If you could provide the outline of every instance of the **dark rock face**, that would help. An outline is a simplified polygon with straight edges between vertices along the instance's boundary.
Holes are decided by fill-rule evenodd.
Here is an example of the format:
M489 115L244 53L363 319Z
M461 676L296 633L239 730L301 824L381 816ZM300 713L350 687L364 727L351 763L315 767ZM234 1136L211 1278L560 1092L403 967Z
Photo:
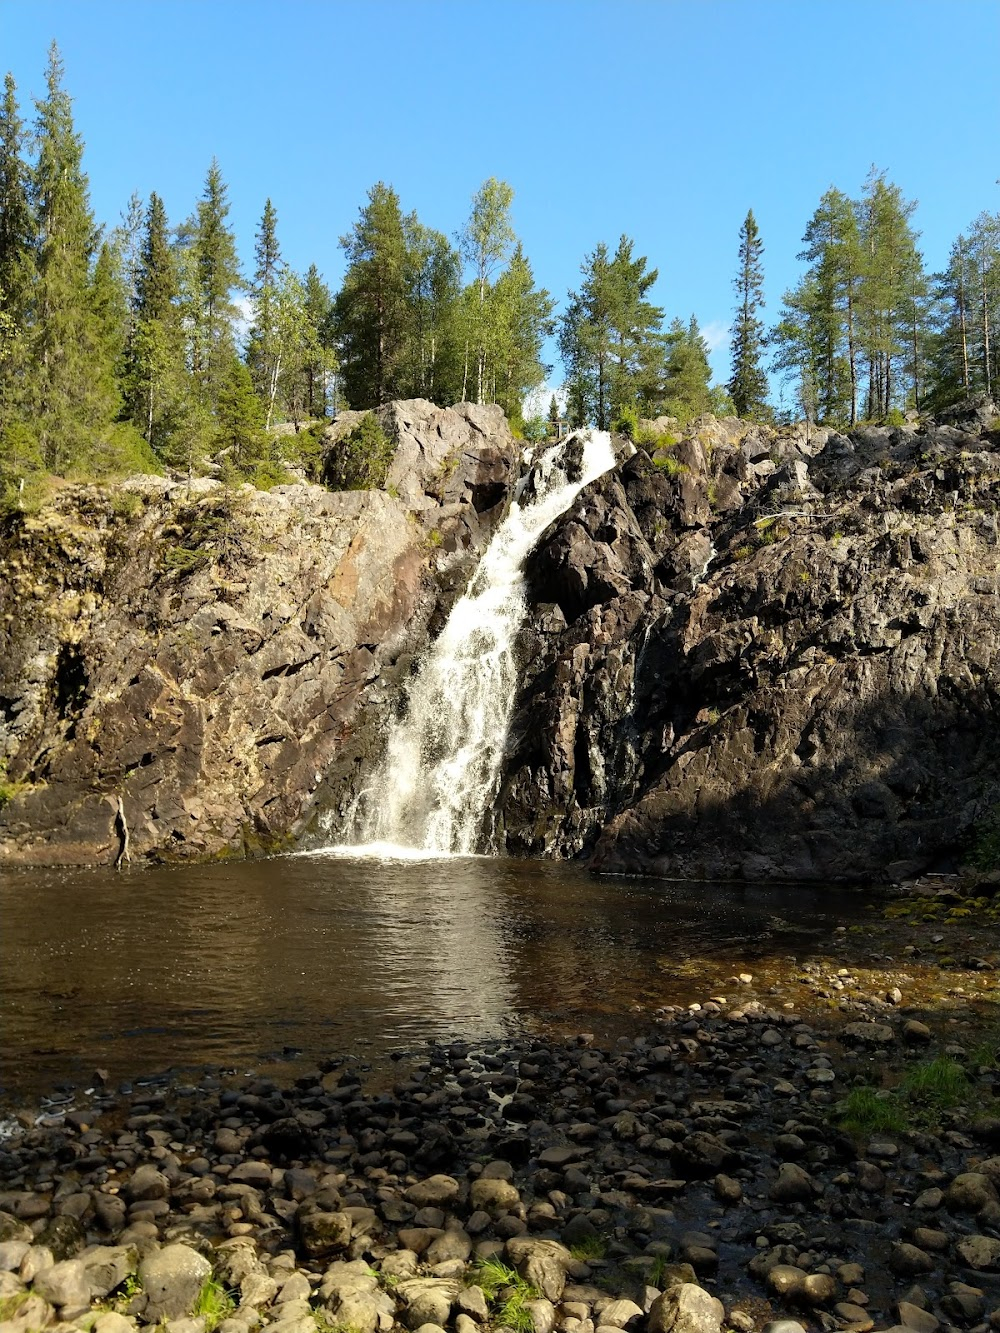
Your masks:
M227 493L218 481L173 484L159 478L135 478L114 490L67 486L41 514L21 516L0 533L0 752L14 796L0 810L0 864L112 862L122 845L115 811L120 798L134 857L202 857L279 847L303 828L326 793L322 777L342 760L341 789L349 794L357 770L378 750L387 701L503 514L519 469L518 452L500 409L466 405L445 411L420 400L381 408L383 426L399 443L385 491L333 493L305 484Z
M1000 739L992 722L998 705L1000 433L984 428L996 413L980 404L957 425L864 429L847 436L800 427L781 430L703 418L674 450L631 458L584 492L537 548L528 574L535 613L522 645L526 666L497 815L500 841L516 853L592 854L595 868L692 876L797 879L894 877L954 864L978 815L1000 795Z

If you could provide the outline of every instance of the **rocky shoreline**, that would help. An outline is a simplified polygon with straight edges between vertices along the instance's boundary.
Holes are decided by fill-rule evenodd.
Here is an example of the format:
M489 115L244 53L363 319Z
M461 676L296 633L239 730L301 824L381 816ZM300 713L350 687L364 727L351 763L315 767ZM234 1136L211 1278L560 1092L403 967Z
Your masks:
M175 1333L249 1333L263 1324L281 1333L500 1328L534 1332L751 1333L766 1327L864 1330L904 1325L915 1333L1000 1327L1000 1137L996 966L988 930L971 931L960 898L946 887L855 936L838 931L821 959L787 960L782 979L734 975L723 994L657 1013L648 1033L601 1051L586 1036L433 1047L389 1087L366 1091L350 1062L329 1060L284 1088L254 1076L100 1094L71 1108L21 1113L0 1148L0 1321L5 1329L94 1329L112 1333L158 1324ZM949 950L933 996L904 970Z

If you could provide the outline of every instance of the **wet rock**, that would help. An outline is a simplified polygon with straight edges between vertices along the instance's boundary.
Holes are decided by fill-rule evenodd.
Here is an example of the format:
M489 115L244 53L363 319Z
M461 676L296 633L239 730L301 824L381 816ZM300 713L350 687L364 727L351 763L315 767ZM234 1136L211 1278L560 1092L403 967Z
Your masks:
M902 1032L903 1040L908 1044L916 1046L929 1044L932 1039L932 1031L926 1024L914 1019L910 1019L904 1024Z
M945 1205L951 1210L957 1212L978 1212L988 1204L997 1203L997 1192L988 1176L976 1172L965 1172L955 1177L947 1187L944 1197Z
M940 1327L940 1322L931 1312L904 1300L897 1303L896 1310L900 1324L912 1329L916 1333L936 1333Z
M117 1312L111 1311L106 1311L97 1315L92 1326L94 1333L135 1333L135 1323L127 1317Z
M626 1299L615 1300L604 1306L600 1313L601 1324L621 1329L631 1328L637 1325L645 1315L643 1309L633 1301Z
M842 1038L846 1041L867 1046L885 1046L893 1043L894 1037L891 1027L886 1025L867 1022L847 1023L842 1030Z
M715 1178L713 1185L715 1196L719 1201L728 1204L737 1204L743 1199L743 1189L739 1181L732 1177L720 1173Z
M457 1284L447 1280L428 1278L413 1278L400 1283L397 1290L405 1303L403 1321L408 1329L417 1330L423 1323L433 1323L442 1327L448 1324L454 1298L457 1293Z
M507 1180L481 1177L471 1183L470 1192L470 1200L473 1207L495 1216L509 1211L520 1203L519 1191Z
M898 1241L892 1243L887 1264L893 1273L906 1277L915 1276L933 1271L935 1266L933 1258L915 1245Z
M774 1202L810 1202L819 1190L812 1178L805 1170L794 1163L784 1161L779 1168L777 1178L769 1190L769 1196Z
M471 1318L478 1324L483 1324L489 1321L489 1310L486 1298L481 1288L473 1284L460 1289L456 1298L455 1305L458 1310Z
M973 1269L987 1271L1000 1271L1000 1240L982 1235L964 1236L956 1242L955 1249L962 1262Z

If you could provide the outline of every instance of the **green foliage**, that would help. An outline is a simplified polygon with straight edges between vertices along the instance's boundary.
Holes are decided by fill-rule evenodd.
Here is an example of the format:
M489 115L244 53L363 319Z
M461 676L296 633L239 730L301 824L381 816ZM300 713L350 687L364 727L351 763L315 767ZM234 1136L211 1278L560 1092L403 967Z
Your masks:
M637 410L633 407L624 407L620 411L612 424L611 429L636 443L639 433L639 419Z
M852 1089L847 1098L836 1105L839 1126L849 1133L864 1136L879 1132L894 1133L903 1132L908 1126L908 1118L898 1099L893 1094L876 1091L873 1087L863 1086Z
M724 400L728 402L725 390L717 387L714 391L710 387L711 371L708 359L708 347L700 331L696 318L692 315L686 328L680 319L674 319L665 338L665 359L662 410L665 414L676 417L683 426L697 416L714 410Z
M495 1256L475 1262L470 1272L470 1281L481 1288L488 1301L493 1302L502 1290L520 1284L525 1285L514 1269Z
M662 309L652 305L645 297L659 275L656 268L646 272L647 258L633 258L634 241L622 235L613 258L602 241L581 267L584 280L578 292L571 292L560 330L559 343L568 378L569 414L574 424L594 423L606 431L627 407L645 409L657 403L663 375Z
M356 490L377 489L383 486L395 452L395 445L384 433L374 413L368 411L337 444L335 452L327 464L326 481L331 488L337 490Z
M345 392L349 403L356 408L374 408L394 397L402 380L406 341L406 247L398 193L381 181L372 188L351 233L341 239L347 265L343 284L335 302L334 313Z
M498 1258L494 1257L477 1262L470 1272L471 1281L482 1289L490 1305L493 1323L513 1329L517 1333L533 1333L533 1322L530 1311L526 1307L528 1301L539 1298L538 1290L519 1276L515 1271Z
M946 1057L939 1057L932 1060L915 1063L908 1068L898 1088L893 1091L879 1091L869 1086L858 1086L834 1108L840 1126L848 1132L864 1136L879 1133L900 1133L915 1125L936 1126L939 1122L941 1113L962 1104L972 1090L966 1069L960 1064Z
M549 424L545 417L541 415L535 415L524 423L523 438L530 443L542 443L548 438Z
M328 425L327 421L321 421L288 435L281 437L280 445L283 457L288 463L301 467L310 481L317 482L321 479L326 449L325 434Z
M652 460L655 466L669 476L674 477L689 472L689 468L671 453L658 451Z
M574 1259L586 1262L593 1260L602 1260L605 1256L607 1249L607 1244L602 1236L593 1236L585 1239L572 1246L570 1251Z
M6 760L0 760L0 811L17 796L30 788L30 784L22 781L12 781L7 776L7 767Z
M946 1057L941 1057L930 1061L913 1065L907 1072L902 1085L902 1090L911 1102L918 1107L933 1110L949 1109L960 1103L970 1090L970 1084L965 1069L955 1061Z
M192 1312L194 1318L205 1318L205 1333L211 1333L236 1309L236 1302L232 1294L220 1282L213 1278L208 1278L202 1286Z

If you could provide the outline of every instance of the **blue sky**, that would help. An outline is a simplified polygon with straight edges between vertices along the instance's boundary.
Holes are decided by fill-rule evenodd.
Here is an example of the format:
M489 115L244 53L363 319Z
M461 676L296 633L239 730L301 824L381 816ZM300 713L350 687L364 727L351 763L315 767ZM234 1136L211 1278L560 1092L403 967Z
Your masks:
M247 263L265 196L275 201L284 256L297 269L314 262L335 287L343 270L338 238L350 228L372 183L387 180L425 223L452 234L464 223L473 191L492 174L515 187L513 220L537 276L561 303L594 245L628 234L661 275L653 295L669 317L695 314L717 347L712 364L724 379L739 225L752 206L764 241L767 316L775 317L782 293L795 279L802 232L823 191L832 184L857 195L872 163L919 203L915 219L929 267L941 267L953 238L983 209L1000 210L999 0L634 0L242 0L0 0L0 71L13 71L24 110L42 90L47 47L53 37L61 48L98 218L113 225L133 191L161 193L173 222L191 213L214 154L229 186L234 225Z

